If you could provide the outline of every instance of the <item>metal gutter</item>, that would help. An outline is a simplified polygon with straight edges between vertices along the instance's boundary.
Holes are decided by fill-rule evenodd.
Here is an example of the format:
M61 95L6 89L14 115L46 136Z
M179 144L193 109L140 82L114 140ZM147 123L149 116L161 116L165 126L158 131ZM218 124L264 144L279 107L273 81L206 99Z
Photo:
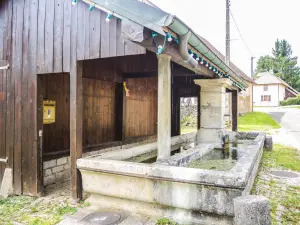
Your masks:
M235 80L240 83L245 87L248 87L247 83L241 78L234 73L235 72L231 70L231 68L227 66L225 62L222 60L199 38L197 34L190 29L187 25L178 18L175 16L170 14L165 22L165 26L180 36L186 35L189 32L191 32L191 35L188 41L188 42L192 47L198 51L214 64L220 68L220 69L229 74Z

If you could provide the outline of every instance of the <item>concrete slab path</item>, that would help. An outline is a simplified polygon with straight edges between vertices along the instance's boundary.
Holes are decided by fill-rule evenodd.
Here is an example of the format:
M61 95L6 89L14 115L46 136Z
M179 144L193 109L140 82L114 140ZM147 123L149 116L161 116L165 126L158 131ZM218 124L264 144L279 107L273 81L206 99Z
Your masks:
M272 134L274 143L282 144L288 146L294 147L295 148L300 149L300 109L296 108L278 107L257 107L259 108L254 108L254 111L264 112L267 113L273 117L277 122L281 124L282 128L279 131Z

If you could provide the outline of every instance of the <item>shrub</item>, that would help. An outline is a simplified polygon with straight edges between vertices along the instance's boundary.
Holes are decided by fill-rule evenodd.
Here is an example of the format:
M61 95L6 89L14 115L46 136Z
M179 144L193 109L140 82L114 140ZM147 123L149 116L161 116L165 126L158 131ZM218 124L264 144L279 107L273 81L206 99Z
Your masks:
M282 106L295 105L300 105L300 95L296 96L298 97L291 98L285 99L287 100L280 101L280 105Z

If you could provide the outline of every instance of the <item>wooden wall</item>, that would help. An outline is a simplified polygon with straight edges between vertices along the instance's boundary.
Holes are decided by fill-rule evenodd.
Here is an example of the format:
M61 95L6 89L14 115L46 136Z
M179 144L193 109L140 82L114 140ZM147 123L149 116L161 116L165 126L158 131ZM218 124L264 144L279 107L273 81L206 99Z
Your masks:
M107 142L116 141L115 137L116 131L116 126L115 105L117 104L115 101L116 83L112 82L97 80L90 79L84 78L83 81L83 142L83 146L86 147L103 143ZM117 103L122 105L122 102Z
M143 76L143 72L139 73L137 71L155 71L157 64L157 60L154 54L148 53L142 56L135 56L84 61L83 72L83 144L85 151L96 148L99 145L110 142L132 140L133 138L156 135L157 109L157 77L126 78L126 74L132 73L138 77ZM56 122L52 124L43 125L43 155L44 159L56 158L69 154L70 144L70 75L67 73L57 73L55 74L44 74L38 75L38 92L41 96L40 98L56 101ZM124 124L124 135L118 136L119 132L122 133L122 127L118 127L119 115L123 116L123 113L118 111L124 109ZM127 86L130 90L130 96L122 98L125 94L123 84L124 79L127 83ZM121 97L117 95L121 92Z
M135 137L156 135L157 131L157 88L158 82L157 77L152 77L148 78L133 78L127 79L127 86L131 95L125 98L125 139L129 139Z
M105 22L106 13L96 9L90 12L86 3L80 1L73 8L70 0L0 0L0 60L4 59L9 61L10 67L9 71L0 71L0 87L4 95L4 100L0 104L1 121L0 126L1 131L6 130L5 135L1 132L0 154L8 156L9 160L8 166L13 168L14 178L14 190L16 194L37 195L42 194L40 158L38 131L40 125L36 122L40 120L40 107L37 100L37 74L62 73L69 73L76 60L80 60L128 55L144 54L146 50L129 41L125 41L121 36L121 22L113 17L109 23ZM3 165L0 165L0 180L2 177Z
M56 101L56 113L55 115L56 119L55 123L51 124L47 124L43 125L43 154L47 155L48 154L53 152L58 151L68 150L70 145L70 88L70 79L69 74L64 73L60 73L56 74L47 74L39 75L38 90L41 94L43 98L49 100Z

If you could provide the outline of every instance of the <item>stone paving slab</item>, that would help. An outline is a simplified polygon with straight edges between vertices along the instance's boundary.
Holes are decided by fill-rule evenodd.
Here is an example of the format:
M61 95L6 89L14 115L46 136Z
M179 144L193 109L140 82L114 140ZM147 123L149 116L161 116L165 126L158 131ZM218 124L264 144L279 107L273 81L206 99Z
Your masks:
M89 206L91 207L80 209L79 208L78 212L71 216L66 216L66 218L57 225L97 225L94 223L88 223L83 220L85 218L93 213L98 212L106 212L110 211L111 212L115 212L121 215L121 219L117 222L110 225L155 225L156 223L155 221L148 217L144 215L137 214L133 214L128 212L116 210L112 209L100 208L93 206ZM98 224L101 225L101 223Z

